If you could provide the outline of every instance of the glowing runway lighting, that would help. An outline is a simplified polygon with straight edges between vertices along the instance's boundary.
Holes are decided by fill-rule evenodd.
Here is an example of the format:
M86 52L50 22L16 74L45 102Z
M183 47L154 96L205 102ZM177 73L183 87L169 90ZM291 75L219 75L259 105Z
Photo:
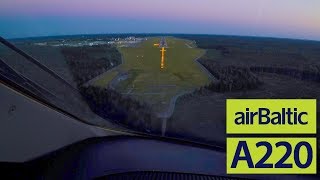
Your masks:
M166 51L163 46L161 50L160 49L161 53L161 63L160 68L163 69L164 67L165 58L164 60L165 57L165 51Z

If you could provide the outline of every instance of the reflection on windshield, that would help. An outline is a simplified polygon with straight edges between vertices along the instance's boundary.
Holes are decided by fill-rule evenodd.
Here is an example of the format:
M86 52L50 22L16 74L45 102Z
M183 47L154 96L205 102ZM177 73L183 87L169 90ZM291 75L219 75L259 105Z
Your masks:
M51 58L39 58L35 59L30 56L31 61L24 56L11 49L3 44L0 44L0 52L1 74L9 80L17 83L22 87L52 104L70 113L90 124L98 125L104 127L113 127L114 125L98 116L94 113L90 109L79 92L68 71L61 62L55 60L60 58L53 54L52 54ZM20 44L21 47L31 47L27 49L33 54L34 51L38 53L38 57L42 53L46 53L46 49L38 49L30 45L26 44ZM59 74L55 74L55 70L60 73ZM37 65L38 62L41 66ZM47 72L51 70L51 73ZM53 50L51 53L56 51Z

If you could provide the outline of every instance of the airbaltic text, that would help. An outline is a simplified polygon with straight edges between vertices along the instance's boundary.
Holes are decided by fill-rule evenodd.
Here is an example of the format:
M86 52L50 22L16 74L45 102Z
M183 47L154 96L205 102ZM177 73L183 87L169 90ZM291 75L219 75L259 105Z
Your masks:
M247 125L254 124L265 125L269 124L276 125L286 125L284 124L293 125L307 125L308 123L308 113L303 111L299 112L298 108L282 108L280 112L273 112L271 111L267 108L260 108L259 107L257 111L252 111L251 112L249 108L246 108L245 112L236 112L234 121L236 125Z

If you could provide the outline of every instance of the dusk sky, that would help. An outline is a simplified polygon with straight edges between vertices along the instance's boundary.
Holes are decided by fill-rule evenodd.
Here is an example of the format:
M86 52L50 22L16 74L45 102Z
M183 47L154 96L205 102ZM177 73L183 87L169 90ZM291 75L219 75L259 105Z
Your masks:
M0 0L0 35L6 38L59 35L80 34L113 33L189 33L238 35L261 36L291 38L320 40L320 0Z

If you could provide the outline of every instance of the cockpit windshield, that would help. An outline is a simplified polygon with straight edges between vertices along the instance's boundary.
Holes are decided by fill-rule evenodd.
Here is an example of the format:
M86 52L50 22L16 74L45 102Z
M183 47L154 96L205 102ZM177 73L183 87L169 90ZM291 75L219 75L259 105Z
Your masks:
M197 0L185 1L181 0L165 1L128 0L110 1L93 0L89 1L79 0L64 1L42 0L26 0L22 2L15 0L1 0L0 6L0 74L2 78L15 84L50 104L86 123L100 127L182 139L214 145L225 145L226 137L226 99L241 98L305 98L320 99L320 12L320 1L314 0L307 1L289 0L276 1L272 0L243 0L239 1Z

